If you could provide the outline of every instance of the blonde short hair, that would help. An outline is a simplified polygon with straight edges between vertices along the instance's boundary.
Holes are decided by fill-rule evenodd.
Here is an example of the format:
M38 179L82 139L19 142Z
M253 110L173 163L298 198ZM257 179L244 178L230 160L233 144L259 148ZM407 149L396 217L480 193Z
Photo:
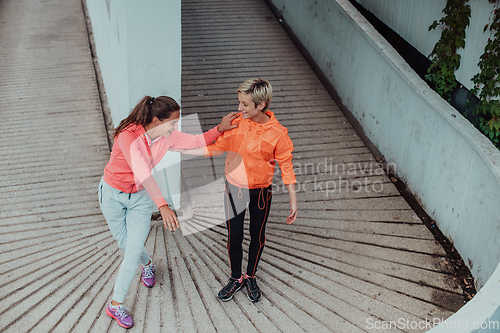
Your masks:
M245 81L241 84L237 90L238 93L250 94L255 105L256 108L260 103L265 102L265 106L262 111L264 112L268 110L272 99L272 87L270 83L266 80L262 79L250 79Z

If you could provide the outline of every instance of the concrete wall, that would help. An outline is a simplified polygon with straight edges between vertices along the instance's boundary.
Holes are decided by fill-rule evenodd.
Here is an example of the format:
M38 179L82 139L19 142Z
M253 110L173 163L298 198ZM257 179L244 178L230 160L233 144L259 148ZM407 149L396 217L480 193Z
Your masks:
M121 120L125 118L137 103L146 95L154 96L165 95L170 96L180 103L181 91L181 0L148 0L144 1L126 0L85 0L92 27L94 42L102 78L114 126L118 125ZM167 167L171 170L168 177L171 192L177 193L169 203L178 205L180 162L179 154L169 152L157 167L160 171Z
M439 21L443 16L442 10L446 7L446 0L427 0L411 1L389 0L355 0L371 12L423 54L428 56L441 35L441 28L430 31L427 30L434 20ZM457 80L463 84L466 88L471 89L473 85L471 78L479 72L478 62L490 35L489 31L483 33L484 25L491 22L492 12L495 6L487 1L469 1L471 12L470 24L466 32L466 47L457 51L461 56L461 65L456 74Z
M500 232L498 199L500 195L500 153L494 146L451 106L427 86L393 49L347 0L318 0L313 2L298 0L270 0L281 13L284 21L291 29L335 88L342 102L360 123L368 137L385 156L387 161L396 165L399 177L403 179L428 213L436 222L445 235L451 239L475 278L476 286L482 289L471 302L459 311L461 317L486 319L496 311L500 303L499 263L500 259Z
M141 98L147 95L168 95L180 102L181 90L181 33L180 0L152 0L146 1L120 0L86 0L95 40L96 50L113 122L115 126L125 117Z

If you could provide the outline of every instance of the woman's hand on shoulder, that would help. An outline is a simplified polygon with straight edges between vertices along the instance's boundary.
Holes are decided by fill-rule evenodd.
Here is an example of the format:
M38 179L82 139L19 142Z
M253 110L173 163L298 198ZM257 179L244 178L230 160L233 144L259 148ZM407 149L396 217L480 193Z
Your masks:
M239 117L239 114L236 112L232 112L223 117L220 123L217 127L218 131L221 133L225 131L230 130L235 128L239 125L237 124L232 125L232 121Z

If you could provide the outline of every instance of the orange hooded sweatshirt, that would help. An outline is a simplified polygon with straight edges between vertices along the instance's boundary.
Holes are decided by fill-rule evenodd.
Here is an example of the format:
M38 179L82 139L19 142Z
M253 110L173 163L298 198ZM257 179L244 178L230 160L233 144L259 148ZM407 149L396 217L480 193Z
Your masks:
M265 112L270 118L266 123L262 124L240 117L234 120L233 124L239 123L237 128L222 133L214 143L204 148L207 156L211 156L213 151L226 151L225 172L227 181L236 186L250 189L267 187L272 184L275 168L275 163L278 162L284 184L292 184L296 182L292 161L293 145L286 128L280 124L271 111Z

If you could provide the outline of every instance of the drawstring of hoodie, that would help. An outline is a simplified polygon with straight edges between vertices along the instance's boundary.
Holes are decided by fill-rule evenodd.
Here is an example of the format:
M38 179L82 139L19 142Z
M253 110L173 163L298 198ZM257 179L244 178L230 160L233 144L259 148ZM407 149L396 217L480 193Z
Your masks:
M259 192L258 203L258 207L260 210L264 210L266 208L266 204L271 198L272 194L272 190L264 188L261 188ZM261 208L261 199L262 198L263 205ZM264 194L264 189L266 194L265 196Z
M272 194L272 190L268 188L260 188L259 191L257 203L259 210L265 210L267 205L267 203L271 198ZM231 188L229 187L229 183L225 182L225 191L226 195L231 192ZM239 199L243 198L242 187L238 187L238 192L237 196ZM231 200L231 205L232 205L234 205L230 196L227 197ZM246 191L250 191L247 188ZM233 192L233 196L235 191ZM233 206L233 210L234 210L234 206Z
M258 201L258 207L260 210L264 210L266 206L266 204L263 191L264 189L265 188L261 188L259 192ZM261 196L262 198L263 205L262 208L260 204L261 200Z

